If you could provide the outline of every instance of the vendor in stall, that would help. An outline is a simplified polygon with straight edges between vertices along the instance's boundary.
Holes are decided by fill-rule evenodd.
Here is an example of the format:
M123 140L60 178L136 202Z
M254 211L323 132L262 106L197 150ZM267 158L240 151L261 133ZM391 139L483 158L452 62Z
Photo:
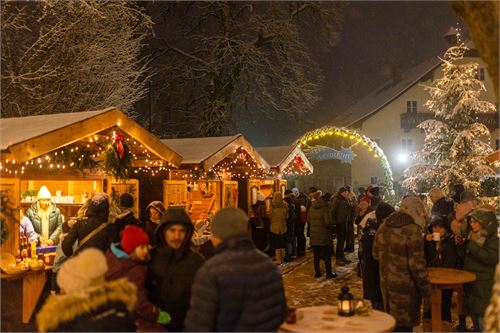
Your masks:
M25 216L31 223L35 232L38 236L39 245L43 246L54 245L58 243L63 221L63 216L55 204L51 202L51 194L46 186L42 186L39 191L37 197L37 201L31 207L26 210Z

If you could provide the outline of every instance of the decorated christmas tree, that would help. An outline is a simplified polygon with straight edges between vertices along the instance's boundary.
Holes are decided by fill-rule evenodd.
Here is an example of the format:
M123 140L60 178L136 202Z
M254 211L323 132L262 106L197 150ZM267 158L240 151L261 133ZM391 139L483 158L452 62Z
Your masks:
M465 44L449 48L445 53L441 65L443 73L443 77L434 81L431 85L424 88L430 93L430 97L425 104L434 115L433 119L426 120L417 126L425 131L425 139L422 149L412 155L415 163L404 171L405 180L402 185L411 192L426 192L433 187L438 186L450 191L454 184L462 183L467 188L477 193L481 179L495 174L485 158L492 150L490 143L490 134L488 128L478 121L478 114L496 112L496 106L489 102L480 100L480 93L486 90L484 84L476 78L478 63L463 63L463 58L468 49Z

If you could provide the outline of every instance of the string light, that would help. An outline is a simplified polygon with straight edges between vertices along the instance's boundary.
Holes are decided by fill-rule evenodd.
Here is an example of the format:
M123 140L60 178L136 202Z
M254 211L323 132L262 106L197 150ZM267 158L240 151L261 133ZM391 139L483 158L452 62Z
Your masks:
M382 149L372 140L366 136L354 130L332 126L325 126L318 129L308 132L296 141L296 144L301 148L309 147L309 142L319 139L320 136L335 136L344 137L356 142L355 144L359 143L365 147L367 147L369 152L378 160L384 172L387 189L391 195L395 195L393 184L393 176L391 167Z

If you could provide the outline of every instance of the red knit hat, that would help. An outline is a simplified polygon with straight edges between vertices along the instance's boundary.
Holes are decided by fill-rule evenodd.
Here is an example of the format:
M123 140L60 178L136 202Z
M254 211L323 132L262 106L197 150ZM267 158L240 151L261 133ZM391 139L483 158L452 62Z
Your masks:
M141 245L150 244L149 238L146 232L142 228L135 226L131 225L127 225L122 232L121 241L121 246L122 250L129 254L137 247Z

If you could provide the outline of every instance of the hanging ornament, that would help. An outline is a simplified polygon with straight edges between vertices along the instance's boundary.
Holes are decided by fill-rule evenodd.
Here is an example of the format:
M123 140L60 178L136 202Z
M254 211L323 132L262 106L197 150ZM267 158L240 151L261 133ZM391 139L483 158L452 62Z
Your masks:
M115 144L117 150L119 154L119 158L122 159L123 159L125 151L123 144L124 137L121 133L114 131L113 132L112 138Z

